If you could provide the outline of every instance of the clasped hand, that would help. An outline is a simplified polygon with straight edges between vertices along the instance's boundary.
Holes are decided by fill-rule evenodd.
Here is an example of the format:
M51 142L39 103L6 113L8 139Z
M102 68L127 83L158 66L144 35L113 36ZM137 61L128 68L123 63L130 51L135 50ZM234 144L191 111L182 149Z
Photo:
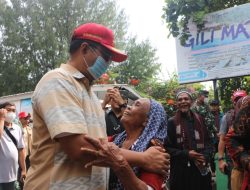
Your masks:
M189 157L196 162L198 162L199 165L203 165L206 161L204 155L197 152L193 150L190 150L189 153Z
M105 140L99 139L99 140L92 138L88 136L85 136L85 138L88 142L94 146L96 150L86 148L82 147L81 149L82 153L91 155L96 157L96 159L86 164L85 167L88 167L94 165L107 167L111 167L113 169L127 163L127 162L122 153L119 147L117 147L114 143L108 142ZM144 163L140 165L144 169L150 172L153 172L158 173L166 176L169 169L170 158L169 154L167 154L163 148L159 146L152 146L142 153L143 155L143 159L142 159Z

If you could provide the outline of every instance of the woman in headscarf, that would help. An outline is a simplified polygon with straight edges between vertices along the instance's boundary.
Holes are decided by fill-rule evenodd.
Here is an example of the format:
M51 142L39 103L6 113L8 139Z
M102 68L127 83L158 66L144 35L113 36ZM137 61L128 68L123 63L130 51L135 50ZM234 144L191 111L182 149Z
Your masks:
M147 150L151 145L159 145L163 142L166 137L167 133L167 126L166 115L163 107L158 103L156 101L144 98L142 98L135 101L132 106L128 106L125 110L121 119L125 131L121 133L114 139L114 143L120 148L134 151L139 152L143 152ZM116 147L106 143L107 144L102 145L99 143L95 143L98 144L97 149L102 149L102 155L104 159L110 160L108 165L111 167L111 174L109 188L111 190L133 189L138 190L161 190L163 185L164 179L163 177L157 174L151 173L144 171L139 167L135 167L131 168L125 162L120 152ZM93 142L93 138L89 140ZM101 153L97 153L99 157ZM98 159L101 163L102 159ZM99 162L98 161L93 163L95 164ZM165 164L168 165L167 161Z
M170 118L168 121L168 130L167 140L165 146L167 150L170 155L170 190L211 190L211 174L208 169L209 158L210 158L212 151L212 147L209 143L209 139L207 130L203 120L199 114L192 112L190 108L192 104L192 95L188 90L184 89L179 91L176 95L176 100L178 109L174 117Z
M233 161L234 168L232 169L231 188L233 190L250 190L250 96L246 96L238 100L235 110L235 116L236 114L235 120L233 126L229 131L225 138L226 147Z
M160 104L153 100L145 99L138 99L133 105L125 110L121 119L121 121L125 129L125 132L121 133L114 141L115 144L120 147L138 152L144 152L150 145L151 139L156 139L163 143L163 141L166 137L167 133L167 128L166 117L165 112L163 108ZM110 189L114 189L116 190L123 189L122 185L116 177L111 172ZM140 168L134 167L133 170L137 176L142 176L142 170L141 172ZM160 184L149 184L149 181L145 182L154 189L161 189L161 184L157 187L155 186ZM143 176L145 177L145 173ZM147 178L151 177L146 177Z

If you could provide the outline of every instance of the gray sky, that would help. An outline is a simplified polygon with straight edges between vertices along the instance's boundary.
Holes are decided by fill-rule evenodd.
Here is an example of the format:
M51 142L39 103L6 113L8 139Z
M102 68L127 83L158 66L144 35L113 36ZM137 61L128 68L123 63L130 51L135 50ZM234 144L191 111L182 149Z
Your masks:
M142 40L149 39L153 47L157 49L157 55L162 66L162 73L159 77L163 79L168 79L168 73L172 73L176 71L177 65L175 43L175 39L172 37L168 39L167 37L169 33L166 27L166 23L161 18L163 13L162 9L165 4L164 0L117 0L120 7L125 9L125 13L127 14L128 18L129 27L128 29L130 34L137 35L138 40Z
M167 37L169 33L165 21L161 17L163 13L162 9L165 4L165 0L117 0L119 6L124 9L128 17L129 28L128 29L130 34L137 35L138 39L141 40L149 39L153 47L157 49L157 55L159 58L159 62L161 63L162 73L159 77L162 79L169 79L168 72L170 75L174 72L177 72L177 66L176 51L175 40L172 36L169 38ZM202 83L208 90L212 86L212 82L204 82Z

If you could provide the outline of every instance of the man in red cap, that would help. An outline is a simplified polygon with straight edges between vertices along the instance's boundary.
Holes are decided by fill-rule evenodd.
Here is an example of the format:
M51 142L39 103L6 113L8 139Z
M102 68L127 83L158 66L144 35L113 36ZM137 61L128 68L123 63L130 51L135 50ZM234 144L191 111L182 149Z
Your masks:
M106 130L104 113L97 97L91 88L92 82L100 77L107 69L111 61L122 62L127 59L127 55L121 51L115 48L113 32L105 26L94 23L87 23L76 28L73 33L69 49L70 57L67 64L63 64L57 69L50 71L41 79L37 85L32 98L33 114L33 136L32 153L30 158L31 164L24 187L25 190L50 189L61 189L65 190L72 189L76 190L80 189L97 190L102 190L106 189L107 175L105 168L96 167L84 168L85 164L96 159L98 155L94 156L91 154L81 152L81 147L97 150L90 142L86 140L86 135L96 138L106 138ZM147 153L142 153L141 156L136 157L142 164L146 162L151 163L154 159L148 160L149 157ZM166 155L158 151L154 150L156 155L160 157L158 160L165 159Z
M25 145L25 151L26 155L25 160L26 165L26 169L27 171L30 165L30 162L29 157L31 152L32 138L32 128L29 126L31 115L23 111L18 114L19 121L21 122L23 129L23 137ZM20 187L21 190L23 189L23 182L21 181L19 181ZM20 171L20 168L19 169Z
M29 157L31 152L32 138L32 128L29 126L31 118L31 115L23 111L18 114L19 120L21 122L23 129L23 133L24 139L26 150L26 169L30 168L29 167Z

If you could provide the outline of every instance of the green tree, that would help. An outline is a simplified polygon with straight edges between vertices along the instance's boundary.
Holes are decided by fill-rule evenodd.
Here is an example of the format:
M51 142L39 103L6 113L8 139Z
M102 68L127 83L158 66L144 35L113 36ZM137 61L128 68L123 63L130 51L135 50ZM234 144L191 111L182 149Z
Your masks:
M223 79L219 81L219 92L221 97L222 105L223 103L223 108L224 110L228 110L228 109L232 108L232 104L231 97L234 91L239 90L237 89L246 90L249 94L250 90L250 78L249 76L247 77L237 77L233 78Z
M137 91L144 97L152 98L156 100L162 104L168 116L173 116L173 113L174 115L176 109L175 104L175 95L176 91L174 91L180 87L180 86L177 79L177 75L176 74L172 74L174 75L171 75L169 80L164 81L160 81L156 79L152 79L150 80L146 83L140 83L136 88Z
M164 8L163 9L164 12L163 17L166 21L167 22L167 26L169 29L170 35L172 35L175 37L180 36L180 41L181 39L182 44L184 44L186 40L190 35L189 29L187 25L189 21L192 17L192 19L197 25L198 29L202 29L204 25L204 16L209 13L224 9L235 6L236 5L240 5L245 3L250 2L249 0L165 0L166 4Z
M148 40L138 43L137 44L136 37L131 37L127 42L125 49L128 54L128 60L120 64L115 63L112 67L111 69L114 73L118 73L118 77L116 79L117 82L122 84L125 83L129 83L129 82L131 78L135 78L142 82L138 85L142 84L142 85L147 83L157 75L159 71L160 67L160 65L158 61L158 57L156 57L156 49L153 48Z
M71 35L74 27L83 23L90 22L95 22L103 24L113 29L117 40L116 45L121 48L125 45L124 35L126 34L127 24L125 15L122 10L118 12L115 0L25 0L0 0L0 53L1 57L0 64L0 89L1 87L0 95L4 95L34 90L33 89L42 76L48 71L53 69L66 60L68 55L68 49Z
M198 32L202 29L204 25L204 16L209 13L217 11L250 2L250 0L166 0L166 4L163 10L164 12L163 17L166 21L169 29L170 35L173 35L175 37L179 37L182 44L184 44L187 39L190 35L189 27L187 26L190 19L191 19L197 24ZM220 95L223 107L223 108L227 109L231 107L231 96L233 92L237 89L246 89L249 93L249 87L250 81L249 77L238 77L234 78L223 79L219 80L219 87Z

